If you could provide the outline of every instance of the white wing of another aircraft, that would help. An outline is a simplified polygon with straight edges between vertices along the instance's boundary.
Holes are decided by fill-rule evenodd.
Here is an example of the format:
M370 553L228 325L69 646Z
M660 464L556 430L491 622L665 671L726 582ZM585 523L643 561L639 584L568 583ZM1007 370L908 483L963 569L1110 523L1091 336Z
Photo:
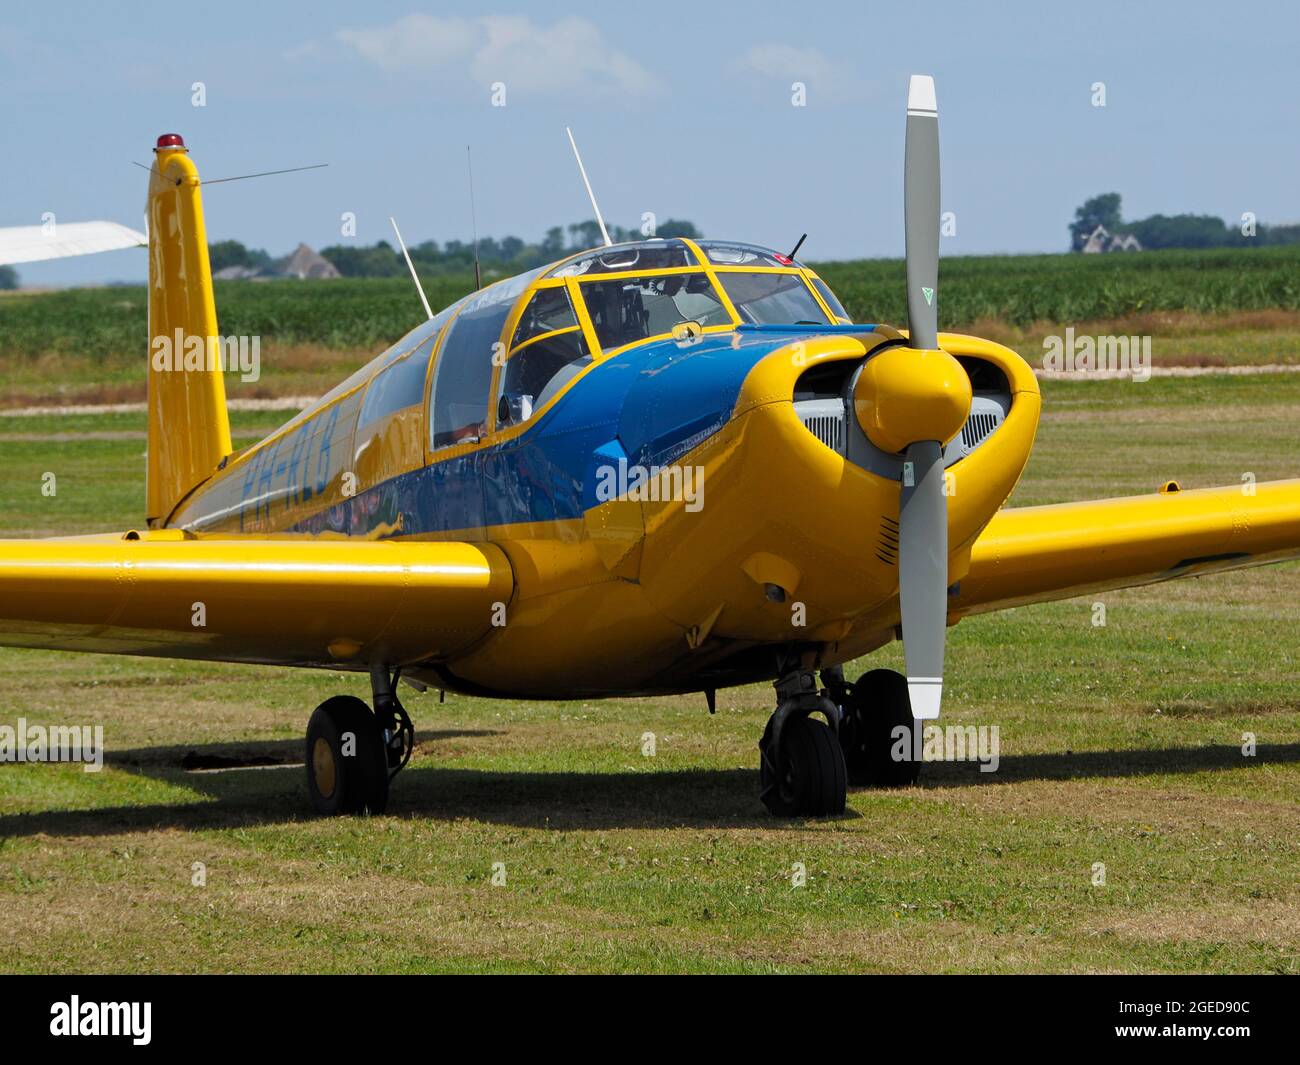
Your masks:
M126 226L106 221L0 228L0 266L69 257L147 245L147 236Z

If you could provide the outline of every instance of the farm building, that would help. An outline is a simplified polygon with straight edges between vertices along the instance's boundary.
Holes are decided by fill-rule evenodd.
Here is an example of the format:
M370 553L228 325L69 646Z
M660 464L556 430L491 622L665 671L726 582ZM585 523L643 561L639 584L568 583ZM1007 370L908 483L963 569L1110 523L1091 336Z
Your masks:
M1106 252L1118 252L1139 251L1143 250L1141 244L1133 234L1112 234L1103 226L1099 224L1087 239L1080 250L1086 254L1094 254Z
M217 280L263 279L285 277L295 277L301 279L332 279L342 276L335 265L305 244L301 243L292 254L265 267L251 267L232 265L216 272L213 276Z

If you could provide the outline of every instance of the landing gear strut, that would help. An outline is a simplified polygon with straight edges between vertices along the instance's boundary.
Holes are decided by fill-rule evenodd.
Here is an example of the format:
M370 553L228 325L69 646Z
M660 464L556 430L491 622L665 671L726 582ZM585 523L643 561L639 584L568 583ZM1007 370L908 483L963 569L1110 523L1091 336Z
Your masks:
M845 810L847 780L844 756L837 738L840 716L836 703L824 692L819 691L812 669L799 669L780 678L776 684L778 707L769 720L760 744L760 797L769 812L778 817L837 815ZM823 714L825 723L813 717L814 712Z
M414 725L394 692L397 674L390 675L386 666L375 666L371 672L375 709L374 713L362 700L352 696L333 696L314 711L307 728L305 757L309 795L317 812L323 815L381 813L386 809L391 778L407 764L414 747Z
M375 713L384 741L390 781L407 763L414 748L414 729L412 721L397 697L395 688L401 670L396 671L390 675L386 666L379 664L371 667L371 676Z

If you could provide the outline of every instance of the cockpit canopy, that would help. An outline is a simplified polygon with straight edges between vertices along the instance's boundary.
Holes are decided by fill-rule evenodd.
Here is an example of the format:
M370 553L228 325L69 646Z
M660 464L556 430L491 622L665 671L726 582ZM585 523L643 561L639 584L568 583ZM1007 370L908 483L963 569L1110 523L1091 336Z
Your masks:
M590 366L613 353L653 339L730 330L741 324L822 326L849 320L841 304L816 273L786 255L754 245L736 242L670 238L630 242L578 253L549 266L499 281L460 300L416 328L294 421L307 418L341 397L365 388L356 423L359 441L367 425L428 401L428 446L434 451L476 442L489 433L528 421Z

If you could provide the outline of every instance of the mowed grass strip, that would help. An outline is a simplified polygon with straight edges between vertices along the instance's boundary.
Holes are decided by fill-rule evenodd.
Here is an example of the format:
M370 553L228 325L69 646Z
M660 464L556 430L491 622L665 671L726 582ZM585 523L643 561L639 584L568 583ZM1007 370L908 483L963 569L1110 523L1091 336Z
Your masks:
M1300 971L1300 565L1283 565L971 618L952 629L945 723L999 726L1002 762L993 774L973 764L929 764L917 789L852 792L844 819L778 822L764 816L756 796L756 744L773 699L766 685L721 692L712 718L701 697L536 703L406 694L420 742L383 818L319 821L310 816L301 774L301 734L312 707L334 692L366 693L361 677L257 668L9 650L0 652L1 722L103 723L110 758L102 773L51 765L0 765L0 896L16 931L0 949L4 971L1049 971ZM1297 475L1300 377L1049 384L1036 452L1012 502L1023 504L1152 491L1171 476L1191 487ZM61 439L90 430L138 431L130 416L40 421L35 430L59 439L0 441L4 520L14 529L124 528L139 520L143 468L139 441ZM41 467L59 470L59 504L38 493ZM902 664L895 644L850 671ZM181 766L246 763L262 766L195 772ZM279 418L258 413L241 425L251 431ZM640 754L644 733L655 734L655 757ZM1106 625L1093 625L1095 599L1106 605ZM1255 736L1256 756L1242 756L1244 734Z

